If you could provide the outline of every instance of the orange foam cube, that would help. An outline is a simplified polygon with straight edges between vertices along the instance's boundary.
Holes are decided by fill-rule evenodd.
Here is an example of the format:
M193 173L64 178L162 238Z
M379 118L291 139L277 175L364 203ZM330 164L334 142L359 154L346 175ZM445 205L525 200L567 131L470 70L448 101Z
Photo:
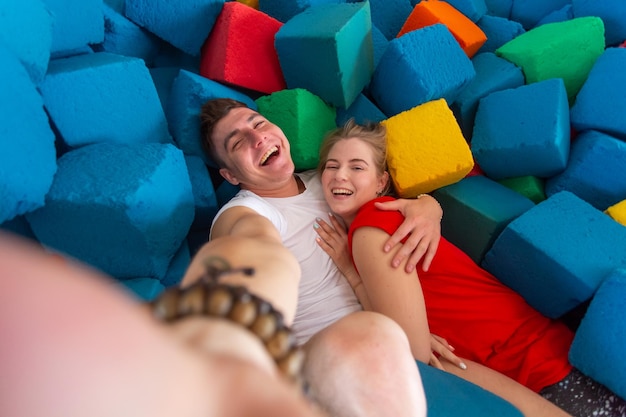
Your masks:
M398 37L410 31L436 24L444 24L452 34L467 55L471 58L487 40L485 33L473 22L458 10L445 1L433 0L423 0L414 7L397 36Z

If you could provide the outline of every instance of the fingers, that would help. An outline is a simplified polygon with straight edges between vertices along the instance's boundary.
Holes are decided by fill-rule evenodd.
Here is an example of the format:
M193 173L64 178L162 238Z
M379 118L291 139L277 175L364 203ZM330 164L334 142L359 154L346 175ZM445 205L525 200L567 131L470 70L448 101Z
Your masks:
M449 344L446 339L436 335L431 334L431 350L433 355L443 358L452 363L461 369L465 370L467 367L463 360L453 353L454 347Z
M406 221L401 224L393 234L387 240L384 245L383 250L386 252L388 252L399 243L412 232L412 226L407 224L406 225ZM395 262L394 267L399 266L401 261L403 260L414 247L404 251L401 251L405 254ZM418 237L413 237L414 242ZM394 262L396 259L394 256Z
M434 353L431 353L429 363L429 365L440 370L445 371L444 367L443 366L437 357Z
M388 211L399 211L403 206L401 200L389 200L391 201L381 202L375 202L375 207L381 210Z
M437 251L438 246L439 242L439 239L435 240L429 244L428 249L425 254L423 260L422 267L423 271L428 271L432 262Z

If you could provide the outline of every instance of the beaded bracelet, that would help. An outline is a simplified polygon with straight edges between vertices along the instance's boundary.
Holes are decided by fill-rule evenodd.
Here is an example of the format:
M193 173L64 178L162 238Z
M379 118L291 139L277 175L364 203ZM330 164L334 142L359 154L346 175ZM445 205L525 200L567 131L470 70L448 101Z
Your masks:
M228 320L249 330L260 339L282 374L295 383L301 384L301 371L304 359L304 352L296 345L296 341L290 329L284 323L282 314L268 302L248 291L246 287L219 283L219 278L225 274L242 273L247 276L255 274L252 268L231 269L226 261L212 257L206 264L206 272L197 282L186 288L169 288L148 304L153 314L159 320L169 323L191 317L201 316Z

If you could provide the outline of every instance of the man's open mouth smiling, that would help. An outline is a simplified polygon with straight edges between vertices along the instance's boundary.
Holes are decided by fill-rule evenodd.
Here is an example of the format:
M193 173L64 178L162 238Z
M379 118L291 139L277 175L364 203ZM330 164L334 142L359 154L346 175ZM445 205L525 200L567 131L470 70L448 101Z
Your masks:
M279 154L279 150L277 146L274 146L269 149L266 152L261 159L261 166L266 166L271 158L275 157Z

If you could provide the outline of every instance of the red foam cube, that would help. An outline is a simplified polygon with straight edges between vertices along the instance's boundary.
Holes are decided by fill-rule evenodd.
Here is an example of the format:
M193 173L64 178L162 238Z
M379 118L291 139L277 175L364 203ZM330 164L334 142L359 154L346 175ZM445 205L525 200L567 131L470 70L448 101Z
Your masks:
M209 36L203 46L201 54L200 75L213 80L268 94L285 89L286 85L282 72L274 44L274 37L282 25L281 22L262 12L237 1L225 3L222 10L215 23Z

